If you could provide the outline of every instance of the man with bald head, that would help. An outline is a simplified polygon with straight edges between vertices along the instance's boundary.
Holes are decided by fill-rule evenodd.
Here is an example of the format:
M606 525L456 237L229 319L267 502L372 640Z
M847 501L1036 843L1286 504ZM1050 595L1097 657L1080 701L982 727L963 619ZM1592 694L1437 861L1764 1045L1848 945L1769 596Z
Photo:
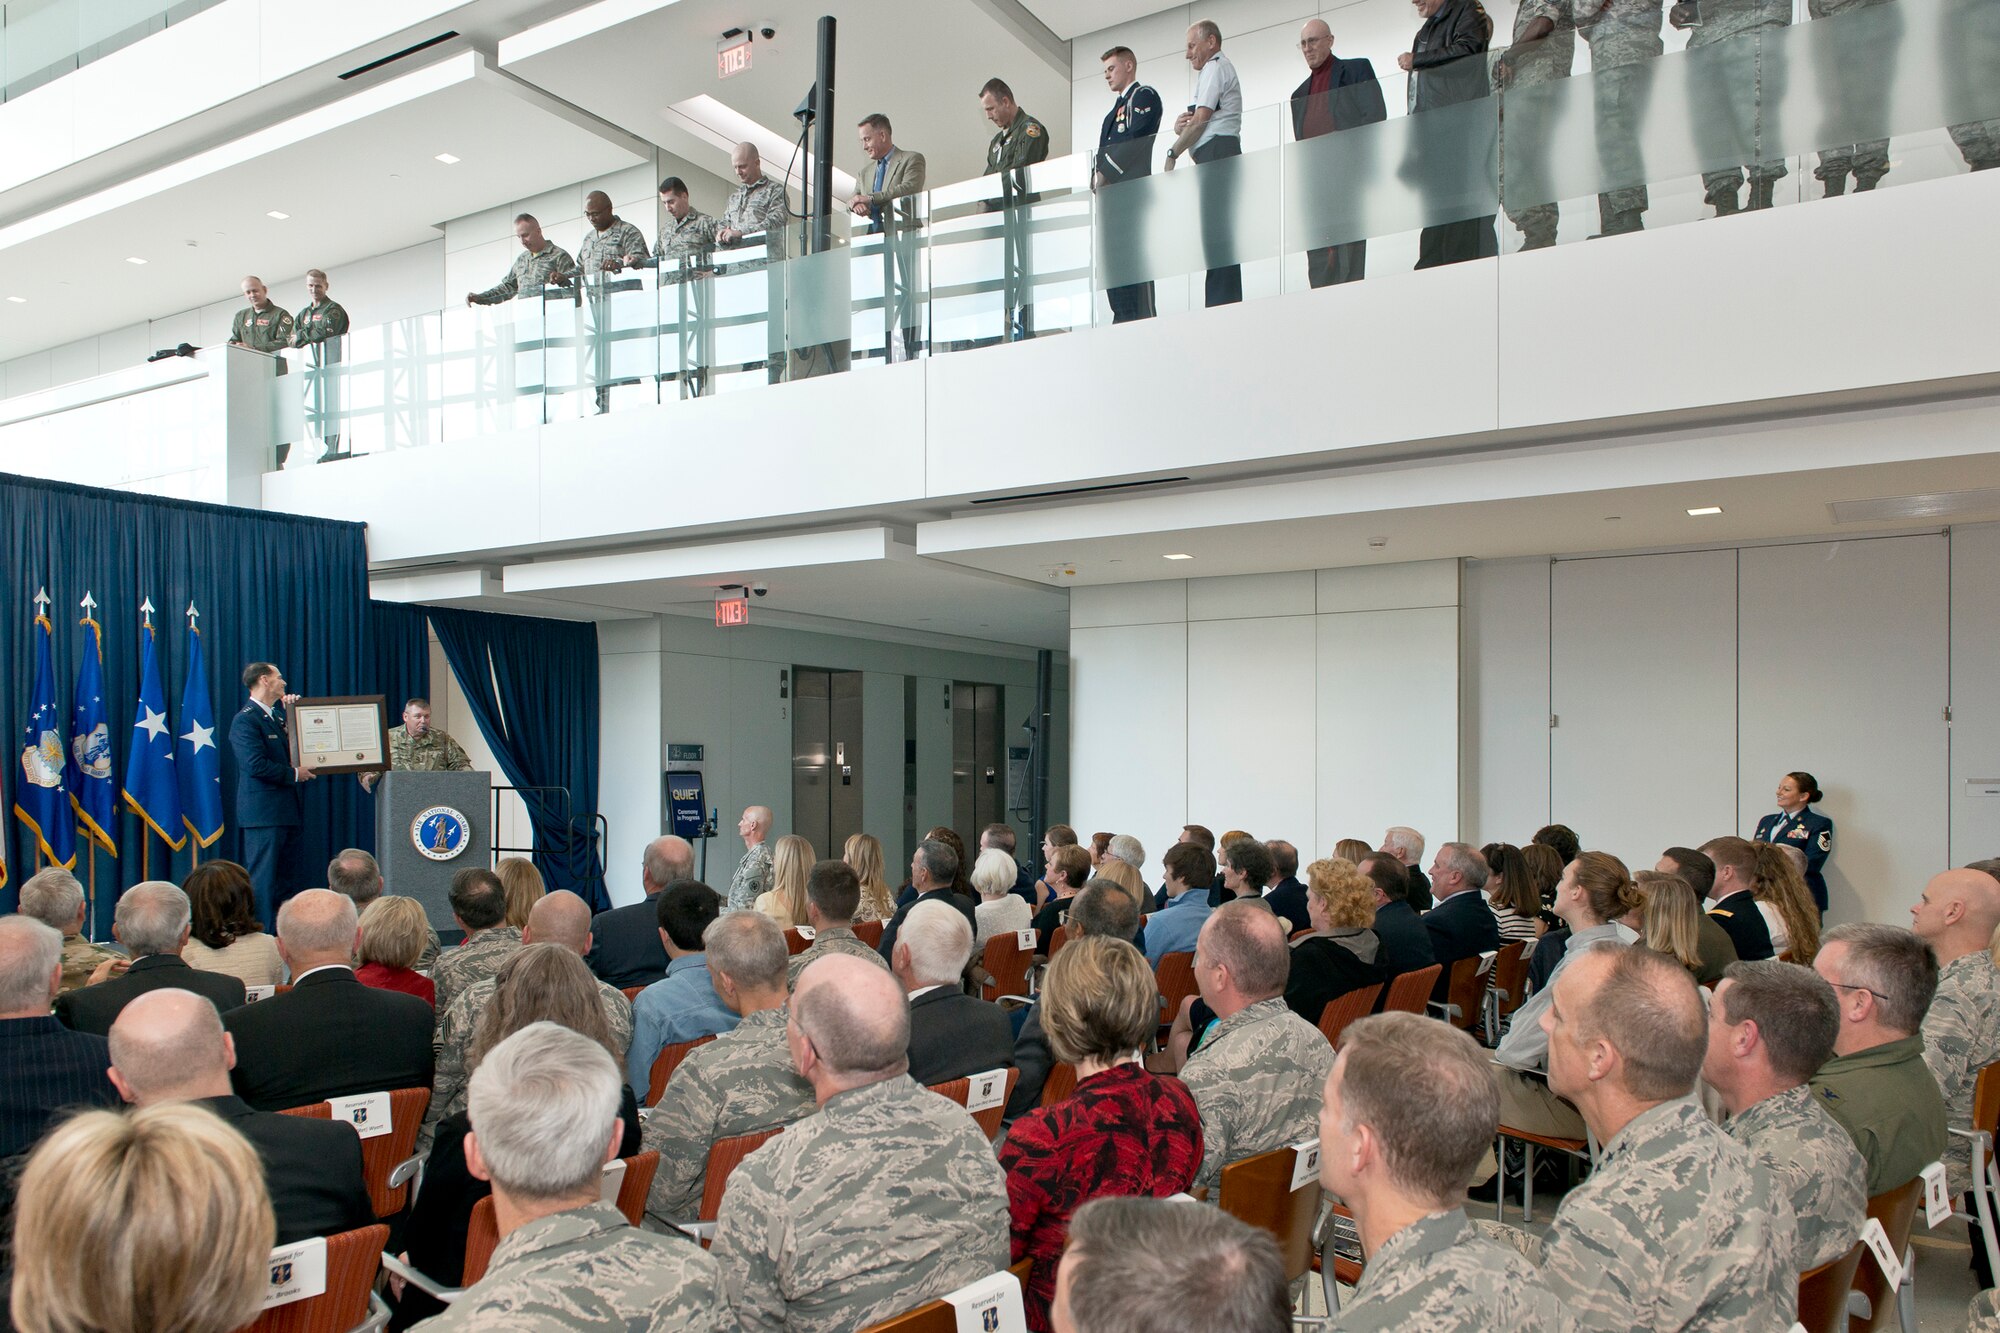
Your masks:
M223 1025L234 1039L237 1060L231 1079L237 1094L255 1110L276 1111L339 1096L432 1085L432 1008L417 996L365 986L352 971L360 933L353 900L327 889L309 889L287 901L277 915L277 945L293 980L291 991L229 1011Z
M861 959L831 954L810 965L800 977L789 1012L787 1040L794 1067L810 1086L819 1109L751 1154L733 1175L718 1218L713 1254L722 1268L725 1300L743 1332L844 1333L896 1315L1005 1267L1010 1259L1006 1181L989 1142L963 1108L918 1086L907 1074L908 1011L893 975Z
M250 304L235 315L231 325L230 345L273 354L291 345L294 325L291 314L270 300L267 288L260 278L253 275L242 279L241 292Z
M770 354L767 369L769 383L781 382L785 368L784 311L785 282L781 265L787 256L787 226L790 219L789 200L784 184L765 174L757 146L747 141L739 143L732 154L732 171L739 183L730 196L716 232L717 243L726 249L750 244L764 247L768 265L767 345Z
M1540 1269L1543 1282L1591 1331L1700 1328L1719 1333L1754 1333L1791 1326L1796 1314L1795 1221L1790 1202L1743 1148L1711 1121L1691 1094L1702 1069L1709 1032L1704 1006L1690 974L1672 956L1602 940L1587 946L1552 983L1555 997L1540 1022L1549 1039L1549 1086L1575 1105L1602 1148L1594 1171L1565 1197L1545 1238L1502 1230Z
M277 1226L277 1244L283 1245L373 1224L375 1217L364 1178L360 1138L347 1124L255 1111L233 1093L230 1077L236 1049L213 1006L192 992L169 988L142 995L124 1009L109 1033L110 1079L126 1102L142 1107L169 1102L191 1102L211 1110L251 1142L261 1160Z
M181 888L167 881L146 881L129 888L118 900L112 933L131 952L132 962L123 973L59 996L55 1006L56 1018L76 1030L106 1036L123 1006L145 992L165 987L174 987L202 994L220 1011L243 1005L246 992L241 980L222 973L199 971L186 964L180 956L191 934L191 904Z
M751 805L744 810L737 826L737 833L743 840L746 850L730 882L726 905L728 910L753 910L757 898L772 887L773 862L769 838L774 816L767 806Z
M1370 61L1365 58L1342 59L1333 54L1334 36L1326 21L1316 18L1307 21L1300 30L1298 48L1309 68L1308 78L1292 93L1290 105L1294 137L1298 142L1386 119L1385 101ZM1307 251L1308 278L1314 288L1362 279L1365 275L1366 240L1355 240ZM1313 194L1336 187L1331 158L1321 157L1305 171ZM1342 163L1353 178L1362 175L1349 162Z
M1204 1156L1194 1185L1215 1191L1223 1167L1237 1160L1301 1142L1315 1135L1321 1097L1335 1054L1318 1029L1293 1013L1282 1000L1291 964L1285 925L1258 900L1241 898L1216 908L1197 939L1193 968L1201 997L1217 1016L1179 1072L1201 1112Z
M1985 870L1969 868L1946 871L1932 878L1912 912L1914 933L1931 946L1941 966L1936 991L1921 1026L1925 1061L1938 1082L1946 1103L1950 1129L1970 1132L1973 1093L1979 1070L2000 1058L2000 971L1995 968L1990 951L1994 929L2000 925L2000 881ZM1954 1133L1944 1155L1952 1193L1963 1193L1972 1184L1969 1141ZM1986 1252L1976 1241L1973 1248L1977 1268Z
M599 980L619 990L649 985L664 977L668 961L658 933L656 896L675 880L693 877L693 847L681 837L666 835L648 844L641 857L641 900L597 914L591 924L593 942L585 960Z

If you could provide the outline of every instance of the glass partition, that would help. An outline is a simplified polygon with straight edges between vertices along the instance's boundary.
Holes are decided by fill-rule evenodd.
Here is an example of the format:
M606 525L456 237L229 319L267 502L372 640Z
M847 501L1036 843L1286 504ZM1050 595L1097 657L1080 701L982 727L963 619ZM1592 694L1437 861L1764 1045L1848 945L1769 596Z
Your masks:
M0 5L0 101L16 97L215 5L221 0L16 0Z

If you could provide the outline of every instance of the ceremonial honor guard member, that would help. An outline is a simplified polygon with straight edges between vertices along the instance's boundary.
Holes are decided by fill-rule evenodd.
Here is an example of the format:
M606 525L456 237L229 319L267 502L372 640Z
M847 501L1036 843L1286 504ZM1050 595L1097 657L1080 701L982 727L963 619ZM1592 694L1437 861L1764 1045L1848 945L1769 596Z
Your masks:
M1093 179L1094 187L1098 188L1151 174L1154 139L1163 120L1163 105L1156 90L1136 81L1136 57L1129 47L1115 46L1102 55L1104 79L1117 100L1102 122ZM1111 288L1106 292L1114 323L1151 317L1156 313L1152 281ZM1138 255L1140 229L1128 214L1126 232L1116 243L1131 256L1135 267L1143 267Z
M1834 826L1831 819L1814 811L1809 807L1824 798L1812 774L1800 770L1785 775L1776 791L1778 812L1762 817L1756 828L1752 840L1796 847L1806 858L1805 881L1822 916L1827 911L1828 899L1823 869L1833 847Z
M471 767L469 757L459 744L445 731L430 727L430 706L426 698L414 697L407 701L402 714L403 723L388 730L390 769L397 771L468 771ZM359 776L364 788L371 790L378 773L364 773Z

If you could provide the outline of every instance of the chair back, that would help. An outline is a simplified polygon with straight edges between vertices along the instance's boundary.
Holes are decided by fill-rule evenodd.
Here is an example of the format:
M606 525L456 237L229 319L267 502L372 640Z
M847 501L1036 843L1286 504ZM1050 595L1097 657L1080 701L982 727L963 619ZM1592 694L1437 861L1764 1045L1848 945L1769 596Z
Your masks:
M1858 1240L1842 1257L1801 1274L1799 1278L1798 1307L1798 1323L1809 1333L1841 1333L1848 1319L1848 1295L1853 1286L1857 1269L1866 1251L1866 1246Z
M859 1333L956 1333L958 1327L955 1309L941 1298L926 1303L902 1315L864 1327ZM1025 1291L1032 1261L1024 1260L1011 1266L1007 1271L1016 1277Z
M797 926L786 928L784 935L789 956L796 956L804 952L811 947L813 941L804 934Z
M644 986L635 986L631 987L622 988L621 993L629 1003L635 1002L638 996L645 988Z
M856 936L870 947L879 949L884 929L884 923L879 920L854 923L853 929Z
M1186 999L1199 993L1193 968L1193 952L1171 952L1162 956L1155 968L1156 983L1161 999L1163 1022L1171 1022Z
M1015 931L1003 931L989 938L983 948L980 964L989 977L982 987L982 997L993 1001L1006 995L1022 995L1026 993L1027 977L1032 963L1033 949L1021 949Z
M386 1219L402 1211L409 1195L408 1174L397 1169L413 1157L417 1137L431 1098L430 1088L390 1089L391 1132L361 1139L364 1178L376 1217ZM285 1109L279 1113L329 1121L333 1119L331 1102L323 1101Z
M710 1146L703 1192L697 1219L705 1222L715 1220L724 1196L729 1175L749 1155L764 1143L782 1132L782 1126L717 1140Z
M1317 1177L1294 1190L1291 1182L1298 1154L1294 1148L1287 1147L1240 1160L1222 1168L1218 1201L1220 1209L1251 1225L1270 1231L1277 1239L1288 1281L1297 1281L1312 1269L1313 1231L1322 1193Z
M1004 1090L997 1103L970 1114L991 1142L999 1137L1007 1105L1019 1080L1019 1069L1010 1067L1005 1070ZM943 1096L961 1106L968 1106L973 1078L967 1077L928 1086L929 1090Z
M1498 1013L1503 1016L1512 1013L1522 1002L1529 962L1526 942L1516 941L1505 945L1496 955L1492 971L1492 986L1498 997Z
M1044 1107L1056 1104L1067 1098L1075 1089L1077 1081L1076 1066L1066 1062L1057 1062L1052 1064L1044 1080L1040 1102Z
M380 1223L327 1237L326 1288L323 1294L269 1307L242 1333L343 1333L366 1320L383 1249L389 1243L389 1226Z
M1452 1007L1447 1020L1460 1030L1470 1030L1479 1018L1482 998L1487 984L1485 974L1489 961L1482 954L1456 960L1452 965L1445 1003Z
M1434 964L1428 967L1396 976L1390 983L1383 1008L1389 1012L1399 1011L1424 1014L1429 997L1442 970L1442 965Z
M1990 1136L2000 1136L2000 1062L1984 1065L1977 1076L1974 1089L1971 1118L1971 1129L1986 1133Z
M635 1228L641 1225L650 1188L657 1171L660 1155L657 1150L648 1150L628 1158L619 1159L625 1168L614 1200L606 1200L614 1203Z
M1924 1184L1920 1175L1898 1187L1872 1197L1867 1202L1867 1217L1880 1221L1894 1253L1900 1257L1907 1253L1914 1215ZM1871 1256L1860 1262L1851 1288L1867 1298L1871 1312L1868 1318L1852 1317L1849 1323L1850 1333L1874 1333L1895 1320L1896 1292L1889 1285L1879 1266Z
M1383 988L1381 984L1377 983L1347 993L1325 1004L1318 1022L1319 1029L1331 1044L1336 1047L1346 1026L1372 1012Z
M709 1035L686 1042L669 1044L663 1047L655 1059L651 1068L645 1106L652 1107L658 1104L674 1071L693 1050L714 1040L714 1035Z
M1051 935L1047 957L1051 960L1067 941L1068 934L1066 924L1056 926Z
M489 1194L475 1202L468 1225L460 1287L470 1287L484 1276L498 1242L497 1218L493 1197Z

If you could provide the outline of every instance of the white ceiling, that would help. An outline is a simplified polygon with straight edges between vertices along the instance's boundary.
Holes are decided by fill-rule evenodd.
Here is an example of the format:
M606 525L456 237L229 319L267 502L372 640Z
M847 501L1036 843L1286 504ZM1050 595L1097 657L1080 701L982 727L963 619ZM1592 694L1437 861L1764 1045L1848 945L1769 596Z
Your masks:
M1082 35L1153 14L1167 8L1187 9L1187 6L1164 6L1157 0L1021 0L1022 5L1063 40L1072 40ZM1281 17L1290 18L1297 11L1288 8Z

